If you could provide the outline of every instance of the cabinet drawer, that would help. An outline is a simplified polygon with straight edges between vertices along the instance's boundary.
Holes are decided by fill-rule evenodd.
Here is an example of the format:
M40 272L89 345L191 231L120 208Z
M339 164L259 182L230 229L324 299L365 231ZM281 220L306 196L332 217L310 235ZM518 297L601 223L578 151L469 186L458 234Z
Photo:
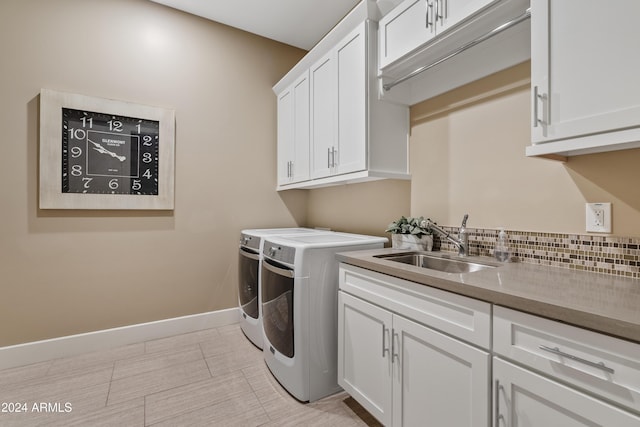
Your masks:
M493 321L493 348L495 353L562 381L596 394L606 399L636 411L640 411L640 344L634 343L506 308L495 306Z
M339 286L341 290L411 319L422 324L478 346L488 349L491 343L491 305L488 303L441 290L346 264L340 264Z

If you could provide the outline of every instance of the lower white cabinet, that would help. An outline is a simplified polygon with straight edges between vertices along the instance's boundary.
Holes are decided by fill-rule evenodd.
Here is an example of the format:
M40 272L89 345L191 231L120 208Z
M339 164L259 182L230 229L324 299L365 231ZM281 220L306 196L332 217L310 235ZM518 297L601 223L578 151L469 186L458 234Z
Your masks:
M338 367L338 383L357 401L383 424L389 426L490 426L490 368L491 358L489 353L417 322L341 290L339 294Z
M338 297L339 312L338 335L338 383L357 401L370 413L385 425L391 425L392 385L392 364L390 348L392 317L391 313L379 307L340 291Z
M586 394L529 370L515 365L499 358L494 358L493 366L494 378L494 427L536 426L547 427L607 426L614 427L640 427L640 417Z
M339 274L338 317L338 384L385 426L417 426L574 427L581 426L640 427L640 344L423 285L342 263Z

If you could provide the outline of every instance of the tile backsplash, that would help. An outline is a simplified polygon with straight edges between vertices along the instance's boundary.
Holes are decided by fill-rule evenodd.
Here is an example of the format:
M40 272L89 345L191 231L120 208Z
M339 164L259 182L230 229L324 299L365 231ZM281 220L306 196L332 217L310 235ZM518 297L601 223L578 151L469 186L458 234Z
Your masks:
M588 271L632 278L640 278L640 238L536 232L527 232L512 230L504 230L508 233L512 256L517 257L519 262L546 265L578 270ZM470 255L493 256L493 251L499 230L491 229L480 229L466 228L469 234L470 250ZM439 236L434 235L434 250L457 252L455 246ZM455 237L458 231L458 227L441 227L446 231L451 232Z

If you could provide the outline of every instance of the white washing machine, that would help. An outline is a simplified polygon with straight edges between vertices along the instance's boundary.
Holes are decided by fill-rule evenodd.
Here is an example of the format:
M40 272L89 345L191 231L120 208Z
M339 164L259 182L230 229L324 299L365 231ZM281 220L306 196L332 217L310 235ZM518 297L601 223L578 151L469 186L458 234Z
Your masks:
M261 271L261 298L264 339L263 353L267 365L274 376L299 401L314 401L341 390L337 383L337 370L338 266L336 252L382 248L387 239L383 237L367 236L343 233L333 233L301 236L267 237L263 245L263 259Z
M303 235L321 233L331 233L329 231L306 228L271 228L269 229L246 229L241 231L239 254L238 297L240 316L240 325L243 332L251 342L259 348L263 349L263 334L260 302L260 274L262 259L262 246L265 238L280 235Z

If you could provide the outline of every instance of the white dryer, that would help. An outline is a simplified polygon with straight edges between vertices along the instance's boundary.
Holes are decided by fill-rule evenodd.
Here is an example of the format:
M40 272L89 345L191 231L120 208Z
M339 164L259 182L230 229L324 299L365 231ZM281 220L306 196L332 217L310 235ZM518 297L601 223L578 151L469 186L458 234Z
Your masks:
M251 342L259 348L263 349L263 334L260 301L259 287L262 256L262 246L265 238L280 235L303 235L321 233L329 233L329 231L306 228L270 228L268 229L246 229L241 231L239 250L238 298L240 315L240 325L243 332Z
M382 248L387 238L343 233L334 233L301 236L267 237L263 245L263 259L261 271L261 300L264 337L263 353L267 365L274 376L299 401L314 401L341 390L337 383L338 263L336 259L336 252Z

